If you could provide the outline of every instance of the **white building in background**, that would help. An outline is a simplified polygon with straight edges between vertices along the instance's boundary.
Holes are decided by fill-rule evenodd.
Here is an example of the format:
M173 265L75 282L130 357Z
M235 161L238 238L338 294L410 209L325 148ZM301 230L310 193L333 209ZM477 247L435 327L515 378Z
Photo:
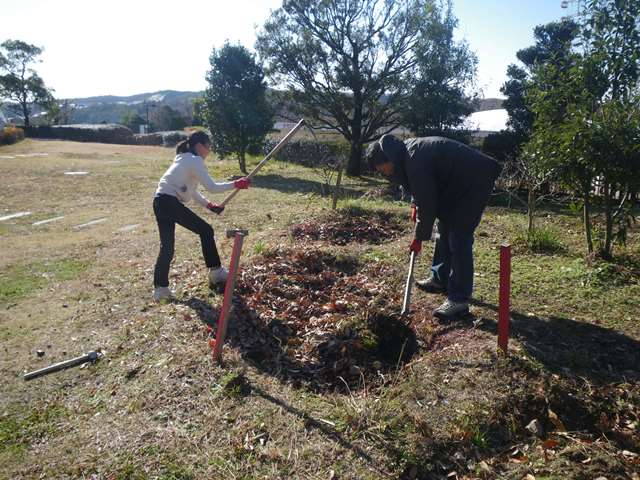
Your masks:
M507 128L508 112L504 109L496 109L494 110L490 110L475 112L468 116L465 123L466 127L472 131L472 135L483 138L490 134Z
M3 114L1 110L0 112L0 128L3 128L7 122L6 123L6 119Z

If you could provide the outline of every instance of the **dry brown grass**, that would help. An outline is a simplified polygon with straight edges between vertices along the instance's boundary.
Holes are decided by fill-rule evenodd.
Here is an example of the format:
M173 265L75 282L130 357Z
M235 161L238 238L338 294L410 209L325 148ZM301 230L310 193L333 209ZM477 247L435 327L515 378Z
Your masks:
M479 234L477 293L482 302L474 308L475 317L449 326L412 319L423 350L406 365L383 373L379 382L351 391L318 393L292 385L284 376L269 372L244 357L242 349L232 345L225 349L225 366L213 366L200 312L217 309L221 299L207 289L198 241L190 234L178 229L177 250L171 277L183 302L155 305L149 301L158 239L150 204L157 180L172 158L170 149L41 141L28 141L0 149L0 156L46 152L49 156L0 159L3 195L0 216L29 209L33 215L0 223L2 284L20 284L26 293L9 295L0 309L0 370L3 380L0 397L0 478L232 478L358 478L441 478L455 471L457 478L523 478L528 472L539 478L577 478L585 467L591 477L630 478L637 465L632 427L638 426L638 367L632 363L638 328L623 316L639 314L635 283L578 286L593 271L575 254L546 257L521 252L514 271L515 335L510 359L495 355L496 246L511 233L514 214L491 208ZM237 196L222 217L210 217L217 232L233 226L250 228L242 263L249 262L255 252L280 246L295 247L290 226L325 216L328 200L319 197L318 177L310 170L275 162L264 170L252 189ZM319 240L314 247L396 267L384 280L401 287L409 233L379 245L351 243L337 247ZM558 410L562 402L580 411L605 414L601 423L575 423L567 435L550 432L543 440L529 436L524 428L533 415L545 415L545 398L566 422L575 421L568 410ZM21 379L22 372L99 347L106 355L97 365L62 372L27 383ZM238 172L235 160L212 163L211 172L219 179ZM346 185L354 194L376 185L375 180L347 180ZM408 209L397 202L362 203L405 215ZM612 324L595 325L597 305L609 311ZM217 236L223 259L228 260L231 243L221 235ZM440 300L417 291L415 301L426 307ZM79 231L73 226L105 216L107 221ZM65 219L34 228L32 222L62 215ZM90 171L86 177L69 177L62 174L73 169ZM563 286L549 285L539 272L544 271ZM614 325L628 334L619 336L605 325ZM121 226L139 224L135 230L120 233ZM576 219L561 217L573 230ZM36 348L46 351L42 360L35 355ZM609 297L589 298L604 290ZM233 388L239 378L247 388Z

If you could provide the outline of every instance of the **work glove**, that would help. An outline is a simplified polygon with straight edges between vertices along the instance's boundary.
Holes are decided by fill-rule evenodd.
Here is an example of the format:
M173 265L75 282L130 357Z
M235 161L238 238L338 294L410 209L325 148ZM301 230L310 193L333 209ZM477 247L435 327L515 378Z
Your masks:
M417 217L417 207L415 203L412 203L411 206L411 219L413 223L416 223Z
M414 252L416 255L419 254L422 248L422 241L415 238L414 238L411 243L409 248L410 252Z
M220 214L224 211L225 207L211 202L209 202L206 207L209 210L219 215Z
M234 181L234 187L237 189L248 189L251 183L251 179L248 177L243 177Z

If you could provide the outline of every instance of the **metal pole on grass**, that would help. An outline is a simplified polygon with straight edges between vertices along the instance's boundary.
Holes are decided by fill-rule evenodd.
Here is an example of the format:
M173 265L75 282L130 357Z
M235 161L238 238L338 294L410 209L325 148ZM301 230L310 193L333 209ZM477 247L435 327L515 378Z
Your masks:
M234 240L229 271L225 286L222 308L220 314L217 325L215 342L212 348L212 354L214 362L222 362L222 350L226 335L228 325L229 317L236 277L239 266L239 261L244 238L247 234L247 231L235 230L233 231L227 231L227 236L233 235Z
M509 335L510 313L510 289L511 267L511 247L508 243L500 246L500 274L499 305L498 328L498 347L506 354L507 350Z

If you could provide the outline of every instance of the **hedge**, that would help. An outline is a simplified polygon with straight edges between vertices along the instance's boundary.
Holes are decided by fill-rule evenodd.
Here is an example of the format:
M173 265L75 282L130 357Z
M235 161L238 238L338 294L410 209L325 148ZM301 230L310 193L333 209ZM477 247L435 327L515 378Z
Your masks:
M118 144L134 144L134 136L132 131L128 128L122 125L114 124L78 124L76 125L52 126L33 126L26 129L27 136L33 138L40 138L57 139L84 142L113 143Z

